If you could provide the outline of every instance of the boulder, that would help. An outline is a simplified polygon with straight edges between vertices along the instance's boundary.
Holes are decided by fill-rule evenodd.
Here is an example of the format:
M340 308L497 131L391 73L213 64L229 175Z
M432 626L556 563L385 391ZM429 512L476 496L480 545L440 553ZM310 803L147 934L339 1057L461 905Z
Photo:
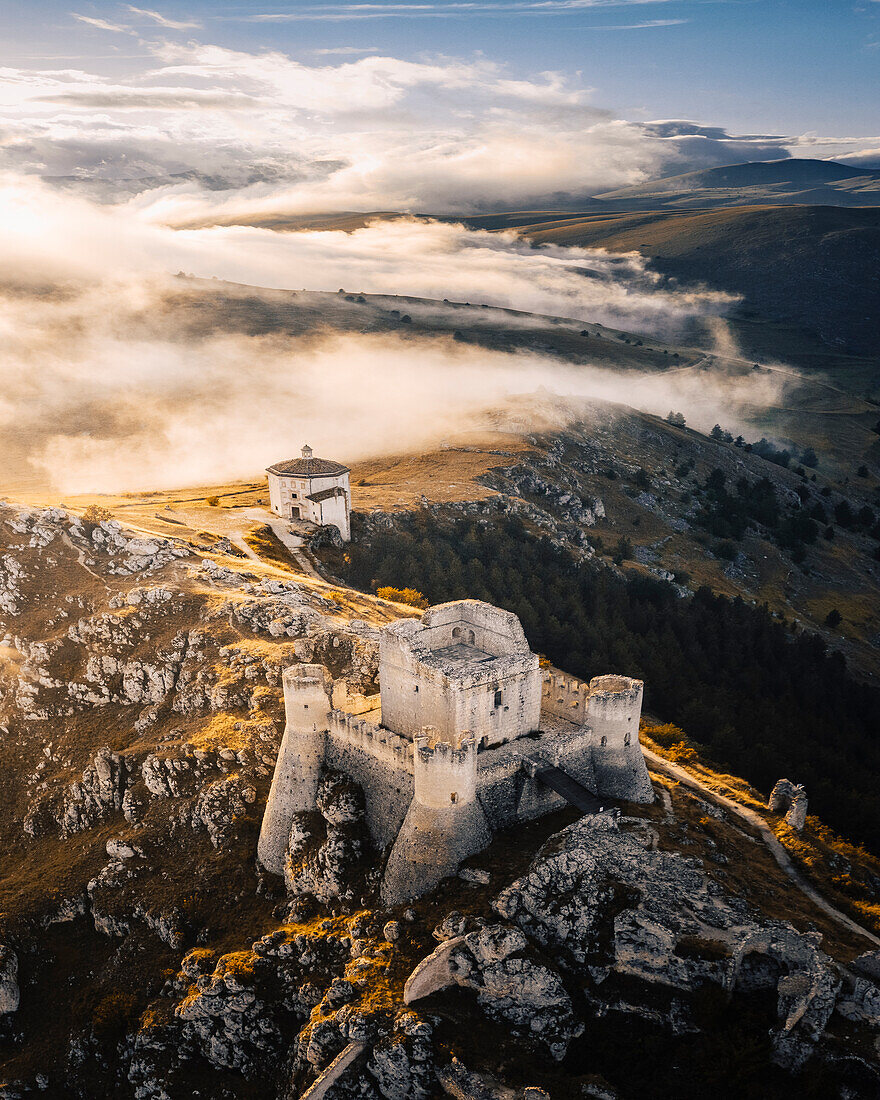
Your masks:
M16 1012L19 1006L20 996L18 982L18 959L16 953L8 946L0 945L0 1016L8 1015Z

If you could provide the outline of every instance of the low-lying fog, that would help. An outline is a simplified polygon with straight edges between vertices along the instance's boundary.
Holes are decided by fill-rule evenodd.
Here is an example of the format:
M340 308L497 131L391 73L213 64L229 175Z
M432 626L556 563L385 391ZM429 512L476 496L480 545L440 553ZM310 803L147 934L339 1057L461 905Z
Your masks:
M619 375L600 366L571 366L535 354L494 352L444 339L332 333L245 335L219 332L195 335L162 306L177 270L259 286L399 294L482 303L581 319L674 340L694 318L708 319L726 339L723 315L733 300L720 293L669 288L638 256L621 257L584 249L532 248L512 235L468 231L460 226L407 220L377 223L355 233L319 232L284 234L249 227L176 230L48 189L31 179L8 177L0 189L0 331L4 351L0 366L1 484L45 485L60 493L158 488L255 476L272 460L290 456L306 437L318 452L347 459L433 444L512 394L538 389L620 402L663 415L678 408L697 426L736 425L738 408L778 402L780 383L760 374L725 378L670 374Z

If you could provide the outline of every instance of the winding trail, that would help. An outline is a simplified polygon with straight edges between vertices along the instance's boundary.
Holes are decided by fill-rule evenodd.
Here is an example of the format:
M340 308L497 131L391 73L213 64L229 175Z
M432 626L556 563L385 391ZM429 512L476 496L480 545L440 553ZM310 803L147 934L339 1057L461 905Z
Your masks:
M880 938L858 924L848 916L828 902L797 870L787 852L765 821L758 813L717 792L680 766L662 757L643 746L644 757L654 770L677 780L684 785L697 790L715 804L737 815L758 831L780 868L797 887L819 908L840 925L880 947Z
M76 555L80 566L95 579L101 583L108 592L112 592L112 589L105 579L91 569L86 563L86 552L75 544L66 531L61 531L61 540L72 549Z

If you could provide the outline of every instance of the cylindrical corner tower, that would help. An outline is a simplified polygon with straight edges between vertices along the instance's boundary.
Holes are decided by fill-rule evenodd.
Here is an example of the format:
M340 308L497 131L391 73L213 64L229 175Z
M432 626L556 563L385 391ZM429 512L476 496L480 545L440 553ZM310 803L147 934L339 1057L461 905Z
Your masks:
M288 667L283 674L286 725L277 760L258 842L258 860L266 870L283 876L286 850L293 814L314 809L320 775L324 760L326 733L329 727L333 681L323 665L307 664Z
M590 680L587 721L592 730L592 752L597 794L637 802L653 802L653 791L639 739L639 729L643 692L643 682L618 675L605 675Z
M477 745L470 732L464 732L457 748L444 740L432 745L427 735L416 736L414 758L414 798L387 861L381 892L384 903L391 905L416 897L432 889L443 878L456 872L461 861L485 848L491 842L491 831L476 793L477 763Z

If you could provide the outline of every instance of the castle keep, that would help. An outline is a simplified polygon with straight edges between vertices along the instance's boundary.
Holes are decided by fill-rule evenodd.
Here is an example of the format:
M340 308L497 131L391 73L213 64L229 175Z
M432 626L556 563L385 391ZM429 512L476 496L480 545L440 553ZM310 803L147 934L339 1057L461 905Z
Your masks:
M266 870L282 875L293 814L314 810L321 769L332 768L347 775L364 789L370 838L379 851L388 852L382 884L383 901L392 905L424 893L490 842L493 831L557 810L566 802L544 779L553 772L577 789L604 798L648 802L654 797L638 737L643 684L623 676L605 675L586 683L542 671L515 615L479 601L465 600L434 606L418 620L401 620L386 627L380 641L380 694L373 708L358 716L332 707L333 682L323 665L297 665L283 674L286 724L259 839L258 858Z

